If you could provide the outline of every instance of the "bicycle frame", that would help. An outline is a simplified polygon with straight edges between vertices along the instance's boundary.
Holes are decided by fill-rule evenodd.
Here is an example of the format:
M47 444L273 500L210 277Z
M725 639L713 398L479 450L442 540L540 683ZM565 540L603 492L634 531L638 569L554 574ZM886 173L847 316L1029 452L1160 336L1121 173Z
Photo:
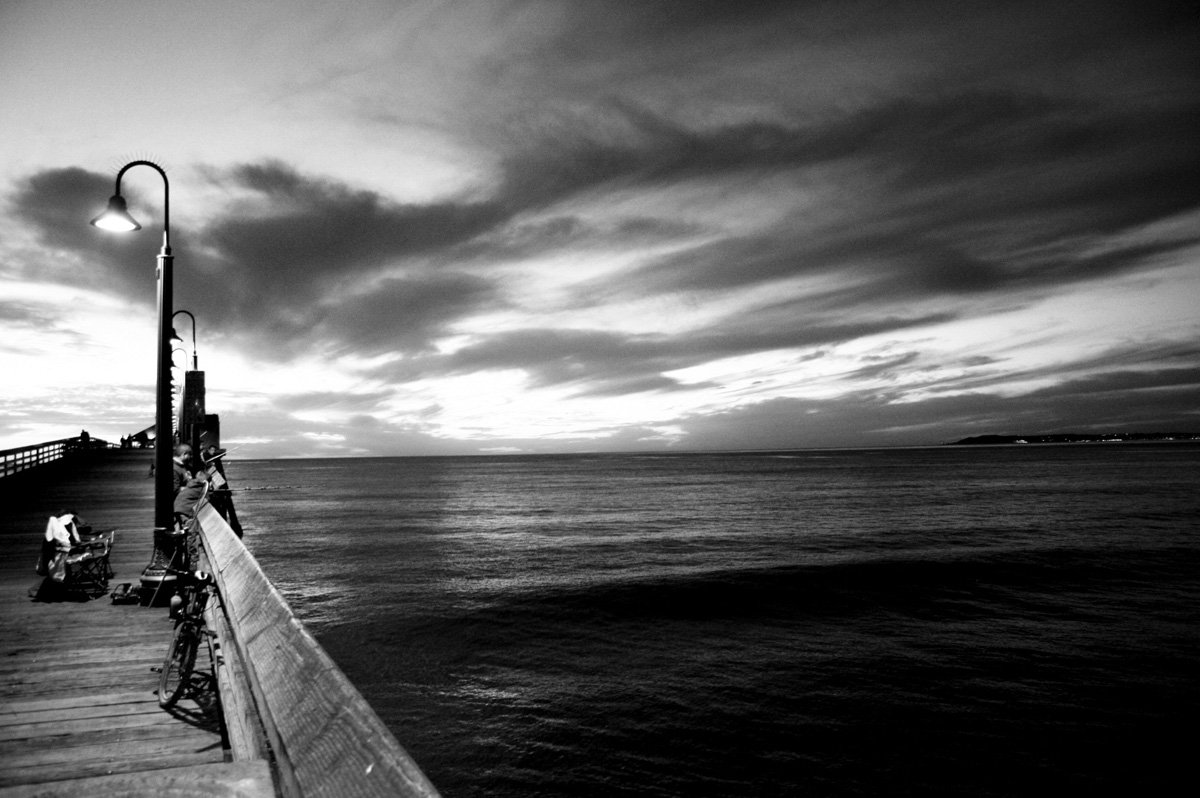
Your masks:
M182 601L176 610L173 602L171 615L176 621L175 631L160 672L158 700L161 707L170 708L188 692L192 685L195 660L202 640L210 645L210 654L212 633L206 628L203 614L214 583L211 575L203 572L175 571L181 577Z

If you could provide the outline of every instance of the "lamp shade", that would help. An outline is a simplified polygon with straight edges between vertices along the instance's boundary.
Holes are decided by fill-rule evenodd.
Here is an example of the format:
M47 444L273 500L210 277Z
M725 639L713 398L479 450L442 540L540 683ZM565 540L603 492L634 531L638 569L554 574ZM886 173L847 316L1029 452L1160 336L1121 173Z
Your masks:
M118 194L112 196L105 211L90 222L93 226L110 231L127 232L141 229L141 225L128 213L126 203L123 197Z

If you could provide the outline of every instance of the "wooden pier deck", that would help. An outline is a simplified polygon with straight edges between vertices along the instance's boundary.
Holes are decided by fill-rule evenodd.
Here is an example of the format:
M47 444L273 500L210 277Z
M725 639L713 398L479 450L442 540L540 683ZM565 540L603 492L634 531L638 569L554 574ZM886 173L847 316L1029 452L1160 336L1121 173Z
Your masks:
M58 508L72 507L97 529L117 528L111 561L115 576L110 585L137 581L153 550L153 482L148 477L151 451L110 449L0 480L0 733L0 798L41 795L274 795L266 763L228 761L215 694L186 699L170 712L160 708L155 694L159 675L151 670L162 662L173 627L165 609L113 604L107 596L89 601L42 602L31 599L28 589L42 581L34 572L47 517Z

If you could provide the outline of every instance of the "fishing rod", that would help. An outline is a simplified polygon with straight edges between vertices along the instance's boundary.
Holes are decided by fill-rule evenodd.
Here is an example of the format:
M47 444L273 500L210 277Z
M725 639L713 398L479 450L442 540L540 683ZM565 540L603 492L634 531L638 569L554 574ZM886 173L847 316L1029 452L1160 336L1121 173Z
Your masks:
M241 444L231 449L221 450L210 458L202 458L206 465L219 459L231 452L241 448L247 444Z

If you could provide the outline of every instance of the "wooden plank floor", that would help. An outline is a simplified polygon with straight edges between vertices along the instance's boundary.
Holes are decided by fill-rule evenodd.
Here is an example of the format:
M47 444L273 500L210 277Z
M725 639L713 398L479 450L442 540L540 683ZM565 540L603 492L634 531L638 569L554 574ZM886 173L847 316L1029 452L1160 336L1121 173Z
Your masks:
M225 762L215 692L205 691L168 712L156 704L157 673L173 628L165 609L112 604L107 596L89 601L42 602L31 599L28 589L42 581L33 573L47 516L61 507L73 507L98 529L118 528L111 564L116 574L109 586L131 581L134 585L153 552L153 483L148 477L150 451L110 451L75 465L56 466L39 478L14 477L0 481L0 707L0 795L55 794L54 783L87 777L145 773L147 784L168 769ZM80 786L63 784L61 794L76 792ZM42 785L33 792L13 785Z

